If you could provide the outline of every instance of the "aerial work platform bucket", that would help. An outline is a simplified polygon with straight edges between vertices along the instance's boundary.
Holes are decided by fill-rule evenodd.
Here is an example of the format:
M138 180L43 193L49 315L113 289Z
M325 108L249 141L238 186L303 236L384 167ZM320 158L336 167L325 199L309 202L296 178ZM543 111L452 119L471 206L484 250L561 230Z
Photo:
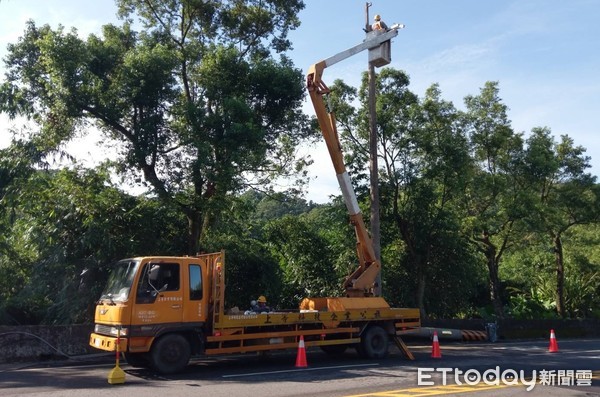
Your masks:
M368 59L369 63L376 67L379 67L387 65L391 62L391 40L388 40L375 47L369 49L368 54ZM386 33L382 30L367 32L367 40L368 40L374 37Z

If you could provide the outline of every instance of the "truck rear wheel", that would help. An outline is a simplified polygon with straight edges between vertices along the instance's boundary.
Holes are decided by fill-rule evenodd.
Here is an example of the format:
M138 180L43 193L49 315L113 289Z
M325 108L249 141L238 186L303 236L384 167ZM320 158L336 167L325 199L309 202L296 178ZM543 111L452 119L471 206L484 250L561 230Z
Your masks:
M357 350L360 356L371 359L376 358L383 358L388 354L389 340L389 336L382 327L373 325L368 328L367 329L362 336L360 344L357 346Z
M163 336L154 343L151 352L151 364L153 369L162 374L170 374L182 371L188 364L191 354L190 344L185 337L179 334L170 334Z

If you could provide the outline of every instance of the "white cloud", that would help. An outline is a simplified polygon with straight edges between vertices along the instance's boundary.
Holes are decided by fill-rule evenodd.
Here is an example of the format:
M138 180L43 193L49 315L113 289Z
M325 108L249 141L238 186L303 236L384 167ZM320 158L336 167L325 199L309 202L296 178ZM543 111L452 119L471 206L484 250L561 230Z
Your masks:
M420 62L420 71L432 75L437 75L444 73L452 72L458 69L463 70L480 69L491 62L495 54L494 47L490 41L476 44L465 44L459 45L446 49L427 58Z

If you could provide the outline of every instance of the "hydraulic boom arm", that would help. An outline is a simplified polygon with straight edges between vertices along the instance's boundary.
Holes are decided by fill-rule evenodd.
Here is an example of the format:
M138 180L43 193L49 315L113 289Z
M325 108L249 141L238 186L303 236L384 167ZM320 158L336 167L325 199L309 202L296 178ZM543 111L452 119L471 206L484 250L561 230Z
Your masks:
M375 254L371 239L366 229L361 212L359 208L355 193L345 166L333 111L328 111L323 96L331 92L321 79L324 69L351 56L368 49L374 53L387 44L389 51L389 41L398 34L397 27L385 32L369 32L366 40L362 43L315 64L310 67L307 76L307 88L326 144L335 169L336 174L350 217L350 222L354 226L357 240L357 251L360 265L344 282L347 297L373 296L374 284L381 266ZM376 59L377 67L389 63L389 60Z

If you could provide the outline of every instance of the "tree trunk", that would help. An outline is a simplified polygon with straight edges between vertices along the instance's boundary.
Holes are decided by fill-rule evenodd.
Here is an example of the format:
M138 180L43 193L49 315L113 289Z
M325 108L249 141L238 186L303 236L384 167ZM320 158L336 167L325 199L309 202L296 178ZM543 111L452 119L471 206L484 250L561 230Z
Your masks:
M499 263L500 257L497 248L490 239L490 235L487 231L483 231L481 237L474 237L473 241L476 245L479 252L480 252L485 256L488 269L489 285L489 289L490 297L496 317L501 319L504 318L504 312L500 292ZM501 247L500 252L504 251Z
M397 205L394 203L394 217L396 225L406 246L408 258L408 262L414 271L417 283L417 287L415 293L415 301L420 313L422 320L427 318L424 301L425 293L426 269L422 260L422 256L417 253L408 222L399 215Z
M564 287L564 259L562 243L561 236L559 232L554 239L554 250L556 266L556 308L558 315L564 318L566 314L565 306Z
M192 211L187 212L188 224L188 255L195 255L199 253L200 247L200 237L202 232L203 224L203 218L201 212Z
M504 317L503 307L500 294L500 282L498 272L499 267L494 254L496 250L489 250L487 256L487 261L489 277L490 289L490 296L494 309L495 314L499 319Z
M428 319L424 301L425 294L426 280L425 273L423 270L422 264L417 264L419 271L417 272L418 276L417 284L416 299L417 305L419 309L421 318L422 321Z

